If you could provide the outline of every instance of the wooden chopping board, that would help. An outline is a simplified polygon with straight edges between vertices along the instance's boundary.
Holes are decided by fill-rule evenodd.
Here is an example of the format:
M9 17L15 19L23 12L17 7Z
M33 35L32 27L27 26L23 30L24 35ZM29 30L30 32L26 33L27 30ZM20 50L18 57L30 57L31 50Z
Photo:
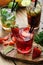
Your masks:
M32 59L32 53L31 53L27 55L25 55L18 53L16 49L15 49L7 54L5 54L7 55L3 54L2 50L3 52L4 46L2 45L0 45L0 53L4 58L13 59L11 60L16 60L29 63L38 63L43 62L43 55L42 55L39 57L35 59ZM28 25L26 21L27 21L26 13L25 9L21 10L20 8L20 10L17 14L16 24L19 24L19 27L26 27ZM3 36L8 34L10 32L7 32L1 29L3 28L0 26L0 38L2 36L3 38ZM37 44L33 42L33 46ZM21 12L22 12L22 13L21 14ZM19 15L18 16L18 14L19 14ZM24 22L25 22L25 23L24 24Z

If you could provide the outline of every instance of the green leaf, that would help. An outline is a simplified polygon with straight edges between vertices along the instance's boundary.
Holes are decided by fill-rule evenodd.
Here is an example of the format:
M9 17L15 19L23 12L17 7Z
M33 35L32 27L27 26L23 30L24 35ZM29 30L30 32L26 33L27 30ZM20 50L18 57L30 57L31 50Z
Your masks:
M5 24L6 18L5 16L2 16L1 21L4 25Z
M8 8L12 8L13 2L11 2L8 4Z
M43 45L43 31L39 33L40 34L35 35L34 40L36 43L41 45L42 47Z
M40 39L38 35L37 34L34 38L34 41L37 43L39 43L39 39Z
M7 27L10 27L11 24L9 23L7 23Z
M11 15L7 17L7 20L12 20L13 22L16 18L13 14L11 17Z
M7 12L7 11L4 7L1 11L1 15L5 15Z

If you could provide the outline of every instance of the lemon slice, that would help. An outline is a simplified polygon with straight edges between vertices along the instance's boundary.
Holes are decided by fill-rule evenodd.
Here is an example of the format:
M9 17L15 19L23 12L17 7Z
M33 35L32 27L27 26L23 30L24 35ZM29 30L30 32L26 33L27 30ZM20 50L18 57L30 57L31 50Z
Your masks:
M24 6L29 6L31 4L31 0L22 0L21 5Z

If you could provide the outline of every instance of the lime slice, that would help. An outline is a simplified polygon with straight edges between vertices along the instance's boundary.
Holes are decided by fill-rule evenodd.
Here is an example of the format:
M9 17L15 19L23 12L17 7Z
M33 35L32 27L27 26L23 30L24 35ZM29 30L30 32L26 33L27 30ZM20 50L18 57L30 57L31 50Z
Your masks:
M38 14L41 10L41 8L40 4L37 4L37 5L34 11L36 11L34 12Z
M24 6L29 6L31 4L31 0L22 0L21 5Z
M4 48L3 53L6 54L13 50L15 48L12 46L6 46L8 47Z
M11 2L8 4L8 8L12 8L13 2Z
M38 14L41 10L39 8L37 9L36 7L35 12L36 13Z
M13 2L11 2L8 4L8 8L12 8ZM16 2L14 2L14 7L16 4Z

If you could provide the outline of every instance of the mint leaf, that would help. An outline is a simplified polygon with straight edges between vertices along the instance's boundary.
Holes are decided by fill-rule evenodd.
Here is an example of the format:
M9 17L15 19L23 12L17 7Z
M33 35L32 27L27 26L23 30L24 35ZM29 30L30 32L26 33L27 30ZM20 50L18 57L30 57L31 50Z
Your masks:
M41 45L42 47L43 45L43 31L39 33L40 34L35 35L34 40L36 43Z
M6 18L5 16L2 16L1 21L4 25L5 24Z
M10 27L11 24L9 23L7 23L7 27Z
M1 15L5 15L7 12L7 10L5 8L1 10Z

